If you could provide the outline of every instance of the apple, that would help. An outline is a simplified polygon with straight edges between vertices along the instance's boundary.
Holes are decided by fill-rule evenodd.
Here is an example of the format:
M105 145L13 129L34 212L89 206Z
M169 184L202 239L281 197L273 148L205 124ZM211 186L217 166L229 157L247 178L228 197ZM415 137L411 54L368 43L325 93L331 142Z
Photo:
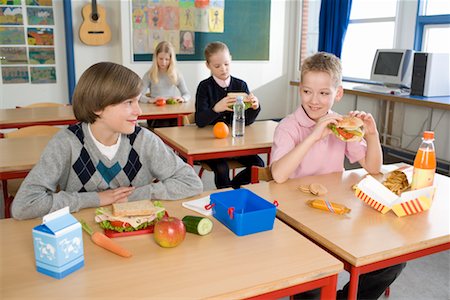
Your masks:
M185 238L186 233L186 229L184 223L179 219L175 217L164 216L155 224L154 229L154 234L153 232L154 239L158 245L165 248L169 248L178 246Z
M166 100L163 98L157 98L155 102L156 105L159 106L164 106L166 104Z

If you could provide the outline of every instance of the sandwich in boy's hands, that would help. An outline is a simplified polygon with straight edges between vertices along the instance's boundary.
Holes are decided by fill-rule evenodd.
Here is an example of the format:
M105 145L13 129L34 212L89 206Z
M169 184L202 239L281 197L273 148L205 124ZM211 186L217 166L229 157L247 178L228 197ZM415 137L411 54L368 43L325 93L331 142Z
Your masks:
M336 136L343 141L347 142L356 141L360 141L364 135L363 120L354 116L349 115L347 116L343 116L341 120L337 121L337 123L331 123L327 126L332 132Z
M364 112L365 111L352 111L348 113L350 114L348 115L356 117L362 120L363 122L364 131L366 136L369 135L374 135L374 134L378 135L378 132L375 121L372 115L372 114Z

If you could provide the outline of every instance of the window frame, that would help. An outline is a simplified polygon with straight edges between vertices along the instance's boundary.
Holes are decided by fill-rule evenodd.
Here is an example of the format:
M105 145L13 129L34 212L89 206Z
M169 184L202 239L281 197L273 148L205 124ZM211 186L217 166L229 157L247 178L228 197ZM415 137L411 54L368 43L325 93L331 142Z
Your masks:
M428 16L419 14L421 13L421 8L423 4L423 0L419 0L418 5L416 20L415 36L414 43L414 50L418 51L422 51L423 36L425 25L445 25L450 24L450 14L440 15L432 15Z

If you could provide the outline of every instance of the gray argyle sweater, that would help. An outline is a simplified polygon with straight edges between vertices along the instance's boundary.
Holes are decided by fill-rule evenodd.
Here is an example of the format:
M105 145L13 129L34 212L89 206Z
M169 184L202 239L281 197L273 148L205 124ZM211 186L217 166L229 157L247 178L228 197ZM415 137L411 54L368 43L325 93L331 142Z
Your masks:
M26 178L20 188L13 202L12 209L12 216L17 219L25 219L39 217L69 205L71 213L83 208L99 206L100 200L97 192L125 186L132 186L136 187L135 191L128 197L129 201L145 199L158 199L175 200L199 194L203 190L202 182L191 167L185 163L155 135L146 129L136 127L135 132L129 135L122 135L120 146L114 158L110 160L100 152L88 132L88 126L84 123L79 123L60 131L47 145L39 161ZM154 179L160 180L155 184Z

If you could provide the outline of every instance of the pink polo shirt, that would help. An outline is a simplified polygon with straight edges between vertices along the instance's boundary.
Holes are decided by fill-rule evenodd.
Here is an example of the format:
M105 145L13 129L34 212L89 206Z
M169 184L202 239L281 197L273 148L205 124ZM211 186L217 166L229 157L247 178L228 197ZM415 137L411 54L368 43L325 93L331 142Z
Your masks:
M343 142L331 133L330 135L315 143L307 153L290 178L297 178L306 176L326 174L336 172L340 172L344 170L344 155L348 158L351 163L358 161L365 157L367 145L364 139L359 142ZM307 136L311 134L316 123L307 116L301 105L294 113L284 118L277 127L274 134L274 140L271 152L271 163L277 161L289 152L297 145L303 141Z

